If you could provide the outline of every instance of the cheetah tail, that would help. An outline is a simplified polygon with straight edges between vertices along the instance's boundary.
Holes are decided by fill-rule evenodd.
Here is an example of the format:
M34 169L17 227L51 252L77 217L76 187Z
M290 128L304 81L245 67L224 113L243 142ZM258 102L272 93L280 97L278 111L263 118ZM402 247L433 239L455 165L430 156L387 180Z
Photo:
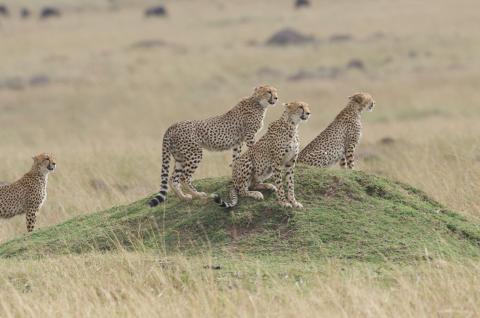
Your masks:
M171 158L170 147L170 139L167 131L163 139L162 152L162 159L161 184L161 188L159 192L149 201L149 206L154 207L165 201L168 190L168 182L170 163Z
M216 203L220 206L226 208L231 208L237 205L238 203L238 193L235 188L232 187L229 197L229 202L225 201L217 194L213 194L213 198Z

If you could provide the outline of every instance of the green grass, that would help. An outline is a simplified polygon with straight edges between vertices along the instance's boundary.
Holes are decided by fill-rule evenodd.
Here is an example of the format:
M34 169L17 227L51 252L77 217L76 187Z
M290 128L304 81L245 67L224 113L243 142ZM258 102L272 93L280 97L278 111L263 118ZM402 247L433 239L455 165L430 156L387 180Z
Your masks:
M190 255L209 253L216 255L232 254L266 258L326 259L331 258L356 261L410 263L432 258L475 257L480 255L480 228L479 224L445 208L422 192L404 184L360 172L329 169L320 169L298 166L296 176L297 199L304 204L305 210L285 209L276 204L274 195L266 193L266 201L242 199L237 207L228 211L219 207L210 200L183 202L171 194L166 204L153 209L146 206L148 198L126 205L72 219L59 225L38 230L0 245L0 257L31 257L55 254L113 250L117 248L155 250L167 254L181 252ZM228 186L228 178L213 178L197 181L199 189L209 192L218 192L225 196Z

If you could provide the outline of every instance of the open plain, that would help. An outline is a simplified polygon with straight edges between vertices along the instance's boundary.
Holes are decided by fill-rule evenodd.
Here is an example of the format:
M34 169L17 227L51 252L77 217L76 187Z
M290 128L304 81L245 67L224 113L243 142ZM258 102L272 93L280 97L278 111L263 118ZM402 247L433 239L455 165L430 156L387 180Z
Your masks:
M411 1L365 0L313 0L311 7L295 9L292 1L277 0L253 1L164 1L167 16L145 18L143 13L152 1L3 0L10 10L10 17L0 17L0 181L12 182L29 170L32 155L46 151L56 154L58 168L49 178L48 198L38 217L39 229L76 217L143 199L159 189L161 162L161 137L168 126L183 119L201 119L218 114L234 106L241 97L249 95L256 85L267 83L279 88L280 103L299 99L311 104L312 116L300 129L301 142L304 146L329 124L347 101L347 97L358 91L370 92L376 99L376 110L363 114L364 131L358 150L356 169L409 184L473 222L480 222L480 35L479 2L474 0ZM0 259L0 317L37 316L98 316L233 317L480 317L479 264L477 258L429 258L405 264L352 261L341 259L274 261L237 255L220 270L210 269L218 260L206 250L203 256L173 255L139 246L133 250L121 248L107 253L70 254L38 258ZM207 153L194 178L229 176L231 153ZM0 221L0 243L25 234L25 220L23 216ZM273 34L290 29L305 37L293 43L269 41ZM62 16L39 20L37 13L47 4L59 8ZM266 123L280 116L282 105L268 110ZM19 14L23 6L34 13L23 20Z

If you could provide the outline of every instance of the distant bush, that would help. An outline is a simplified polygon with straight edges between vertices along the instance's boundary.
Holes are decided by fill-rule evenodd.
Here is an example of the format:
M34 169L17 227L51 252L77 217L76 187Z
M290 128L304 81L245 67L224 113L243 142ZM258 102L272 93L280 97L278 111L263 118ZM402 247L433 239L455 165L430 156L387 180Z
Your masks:
M295 8L309 7L311 4L310 0L296 0L295 3Z
M61 13L59 9L52 7L45 7L41 10L40 15L40 19L45 19L55 17L60 17L61 15Z
M154 6L156 7L151 7L146 9L144 13L145 16L148 17L162 17L167 15L167 12L165 7L163 6Z
M31 14L30 10L26 8L22 8L20 11L20 16L23 18L28 18Z
M267 45L281 46L288 45L297 45L302 44L311 43L315 41L314 37L309 35L305 35L291 28L284 28L271 36L266 42Z
M5 17L9 16L9 12L8 8L4 5L0 5L0 16L4 16Z

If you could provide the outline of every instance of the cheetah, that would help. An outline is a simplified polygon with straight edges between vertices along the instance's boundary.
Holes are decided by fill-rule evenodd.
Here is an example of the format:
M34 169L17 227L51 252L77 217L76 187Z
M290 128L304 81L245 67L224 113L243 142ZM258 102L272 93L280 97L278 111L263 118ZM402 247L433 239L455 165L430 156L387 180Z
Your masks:
M362 127L361 120L361 114L363 110L372 111L375 106L375 102L372 96L366 93L358 93L349 97L349 101L346 107L340 112L332 123L318 136L301 151L297 162L319 167L326 167L334 164L339 161L342 168L354 169L354 151L360 140Z
M182 121L169 127L163 137L162 155L161 190L148 202L152 208L165 201L169 182L171 187L178 196L185 200L190 200L194 197L207 197L206 193L197 191L192 184L192 176L202 160L203 149L214 151L222 151L233 149L232 162L236 161L240 155L243 142L250 148L255 142L255 136L262 127L267 107L275 105L278 99L277 89L266 84L255 88L251 96L244 98L234 107L226 113L222 115L203 120ZM168 183L170 162L172 155L175 160L175 167L173 173ZM188 193L184 194L181 188L182 184Z
M20 179L10 184L4 184L0 186L0 218L10 218L16 215L26 214L26 225L28 233L33 231L36 221L36 214L39 210L45 201L47 196L47 188L48 174L56 168L55 160L51 154L44 153L31 158L34 160L31 170Z
M237 205L239 196L263 200L263 196L261 192L257 191L250 191L250 189L259 190L271 190L276 192L278 201L281 206L288 207L303 208L302 204L296 201L294 193L294 169L299 151L298 129L299 123L308 119L310 115L310 109L308 104L303 102L292 102L285 104L285 110L281 117L269 125L267 133L252 147L247 150L233 165L233 170L232 174L233 184L228 201L223 201L219 195L215 194L213 196L215 202L221 206L227 208L233 207ZM282 175L285 172L286 183L287 187L287 195L285 195L284 186L282 182ZM273 176L275 185L263 182Z

